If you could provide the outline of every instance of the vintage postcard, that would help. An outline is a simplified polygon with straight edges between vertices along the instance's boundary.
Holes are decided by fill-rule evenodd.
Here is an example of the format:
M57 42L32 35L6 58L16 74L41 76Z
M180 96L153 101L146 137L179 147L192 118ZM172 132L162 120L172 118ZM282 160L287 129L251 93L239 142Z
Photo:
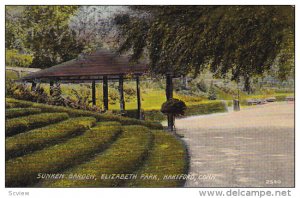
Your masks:
M170 188L295 188L295 5L117 5L5 5L5 188ZM277 192L272 197L288 196L288 189ZM252 194L237 194L237 196L252 196Z

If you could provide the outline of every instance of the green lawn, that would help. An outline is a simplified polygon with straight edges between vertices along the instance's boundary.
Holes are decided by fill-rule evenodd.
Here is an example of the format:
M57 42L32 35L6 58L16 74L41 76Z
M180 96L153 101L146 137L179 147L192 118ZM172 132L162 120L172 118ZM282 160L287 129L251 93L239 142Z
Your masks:
M160 167L169 174L185 174L187 170L188 159L185 146L174 136L166 131L162 131L157 132L156 129L162 129L161 124L133 119L109 114L101 114L93 112L41 104L9 98L6 98L6 105L11 112L16 112L14 118L5 118L10 130L14 129L14 133L11 133L9 137L6 137L6 187L117 187L126 185L122 179L105 180L101 179L102 174L112 174L116 173L123 174L130 174L143 173L143 170L152 170L154 174L159 174L161 177L162 172L155 170L155 167ZM180 181L166 181L162 183L153 181L149 183L137 183L136 187L176 187L184 185L184 180ZM51 182L37 177L43 173L57 173L67 175L64 179L58 180ZM68 176L73 174L90 174L95 176L97 180L72 180ZM23 108L27 115L26 116L19 110ZM40 124L33 124L33 120L38 120ZM164 156L159 160L155 160L159 155ZM18 123L25 123L24 127Z

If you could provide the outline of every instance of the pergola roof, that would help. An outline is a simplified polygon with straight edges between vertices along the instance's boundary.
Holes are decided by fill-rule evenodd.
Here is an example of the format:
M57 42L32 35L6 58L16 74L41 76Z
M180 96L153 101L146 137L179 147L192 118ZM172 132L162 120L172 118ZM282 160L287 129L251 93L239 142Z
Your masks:
M119 55L113 52L105 50L101 50L91 54L71 60L49 68L36 72L30 74L22 78L23 81L32 81L36 80L43 81L57 80L68 81L80 81L99 80L106 76L110 79L118 79L120 75L134 74L135 75L141 75L147 72L148 67L145 63L135 64L131 64L128 56Z

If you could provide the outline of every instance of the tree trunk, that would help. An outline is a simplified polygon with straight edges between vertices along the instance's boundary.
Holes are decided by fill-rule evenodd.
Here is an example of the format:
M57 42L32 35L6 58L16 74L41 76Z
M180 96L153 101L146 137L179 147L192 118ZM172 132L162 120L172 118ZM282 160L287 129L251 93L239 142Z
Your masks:
M169 74L167 74L166 77L166 96L167 100L169 100L173 98L173 89L172 76ZM168 114L168 130L173 131L174 129L174 115L172 114Z

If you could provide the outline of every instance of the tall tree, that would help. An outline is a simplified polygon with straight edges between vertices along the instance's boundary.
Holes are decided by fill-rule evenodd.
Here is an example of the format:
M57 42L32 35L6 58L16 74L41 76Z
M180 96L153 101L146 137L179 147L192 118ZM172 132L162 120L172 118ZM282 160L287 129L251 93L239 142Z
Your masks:
M245 90L250 91L251 79L256 76L261 75L266 71L270 70L277 56L281 55L279 63L281 63L279 71L283 78L291 68L285 64L292 56L285 56L283 51L289 49L293 54L293 50L285 45L287 41L286 33L294 35L294 7L290 6L132 6L132 10L142 13L143 18L138 15L122 14L117 16L115 20L121 31L120 37L124 37L121 41L120 52L128 51L132 52L131 61L137 61L143 56L149 59L151 68L153 72L163 74L169 72L179 75L185 75L192 71L196 75L200 73L206 68L209 68L215 76L224 77L230 74L231 79L238 82L243 79ZM289 41L292 47L294 40L290 39Z
M34 58L31 67L45 68L56 64L62 62L75 58L81 52L83 48L83 44L77 41L75 37L75 32L70 30L69 25L69 20L71 16L75 13L78 8L77 6L26 6L24 10L23 18L22 22L24 26L22 27L27 31L26 46L32 51Z

